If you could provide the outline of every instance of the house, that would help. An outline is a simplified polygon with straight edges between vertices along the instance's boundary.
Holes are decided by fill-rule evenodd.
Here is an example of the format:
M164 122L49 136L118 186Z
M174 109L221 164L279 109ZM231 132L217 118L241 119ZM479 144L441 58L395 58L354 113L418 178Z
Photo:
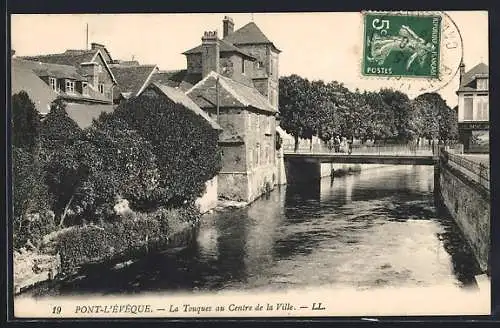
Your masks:
M130 61L126 62L118 61L114 61L109 65L117 81L117 84L113 91L113 102L116 106L122 101L140 94L149 83L152 82L152 77L160 71L157 65L141 65L136 61Z
M27 92L30 98L33 102L36 108L40 114L45 115L49 112L51 103L57 98L57 94L29 68L25 67L16 60L12 59L11 62L11 95L13 95L23 91Z
M100 44L92 43L92 48L89 50L67 50L63 53L34 56L27 56L19 57L19 59L24 60L26 65L31 62L36 74L41 78L55 91L60 94L61 97L69 102L88 103L112 104L113 100L113 89L117 82L108 64L112 62L109 52ZM75 73L71 76L56 76L51 74L57 72L57 67ZM41 70L37 70L35 65L40 65Z
M67 105L66 110L68 114L82 129L91 125L93 120L97 118L102 112L113 112L113 89L117 85L117 81L109 66L113 61L108 50L102 44L92 43L91 50L68 50L63 53L46 55L17 57L13 59L19 67L30 70L50 88L58 97L63 99Z
M150 83L135 97L139 98L143 97L148 98L153 98L162 100L165 104L165 109L169 109L171 104L177 104L187 111L190 111L197 115L200 119L208 123L211 128L220 132L222 130L221 126L204 111L192 100L184 93L177 89L157 83ZM199 209L203 213L217 206L218 198L218 177L216 176L205 182L205 193L200 197L195 202Z
M483 63L478 64L465 73L465 66L462 62L460 66L460 83L459 88L456 92L458 96L458 129L460 142L464 145L464 152L489 152L489 69L487 65Z
M187 69L171 74L176 79L166 82L181 89L183 86L194 85L185 92L201 108L218 121L222 128L219 143L223 151L223 165L218 177L218 193L220 198L251 202L278 183L277 158L275 146L276 122L275 117L278 111L278 68L280 51L276 47L252 21L234 32L234 21L226 16L223 21L224 32L222 40L216 31L208 31L203 34L201 44L184 52L187 60Z

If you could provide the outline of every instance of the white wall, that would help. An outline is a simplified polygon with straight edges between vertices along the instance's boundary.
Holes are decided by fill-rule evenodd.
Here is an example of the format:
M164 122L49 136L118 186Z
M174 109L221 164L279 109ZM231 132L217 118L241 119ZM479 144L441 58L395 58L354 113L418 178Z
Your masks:
M199 208L201 213L204 213L217 206L218 199L217 195L218 183L218 177L216 176L205 183L206 187L206 190L203 196L198 198L195 203Z
M483 98L479 96L475 93L465 93L466 94L472 94L473 100L473 120L478 120L479 118L479 104L481 98ZM464 93L461 93L459 94L458 107L458 122L464 122ZM478 94L488 94L488 92L478 92Z

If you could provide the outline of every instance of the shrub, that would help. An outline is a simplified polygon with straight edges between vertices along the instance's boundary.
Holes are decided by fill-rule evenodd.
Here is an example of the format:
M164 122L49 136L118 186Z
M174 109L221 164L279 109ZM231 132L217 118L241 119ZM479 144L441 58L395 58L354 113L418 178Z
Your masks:
M79 226L66 230L57 236L57 249L61 256L61 264L63 272L68 273L85 264L110 260L153 245L160 244L171 234L186 228L188 223L194 222L199 216L191 206L181 209L163 209L149 213L138 213L135 218L129 220L125 219L111 223L107 222L101 226L91 225Z
M50 232L53 228L53 218L50 214L49 209L49 200L47 188L43 181L43 173L33 154L28 151L14 146L12 151L13 171L12 181L13 189L12 197L13 205L13 242L14 250L24 246L28 240L36 244L42 238L43 234Z

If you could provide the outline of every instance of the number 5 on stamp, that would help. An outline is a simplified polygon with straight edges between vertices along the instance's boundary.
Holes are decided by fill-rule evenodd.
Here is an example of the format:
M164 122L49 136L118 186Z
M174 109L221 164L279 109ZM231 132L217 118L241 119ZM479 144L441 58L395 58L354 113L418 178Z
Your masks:
M439 78L440 60L441 17L437 15L405 15L393 13L364 13L364 49L362 67L362 74L366 76L393 76L435 78Z

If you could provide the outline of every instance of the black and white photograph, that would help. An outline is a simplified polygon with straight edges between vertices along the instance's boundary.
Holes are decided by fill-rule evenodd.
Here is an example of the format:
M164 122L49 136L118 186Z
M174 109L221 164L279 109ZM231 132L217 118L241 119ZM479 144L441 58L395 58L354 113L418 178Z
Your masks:
M491 315L491 299L489 47L488 11L366 11L361 12L38 14L11 14L10 23L11 216L10 221L12 274L11 289L15 318L159 318L401 316Z

